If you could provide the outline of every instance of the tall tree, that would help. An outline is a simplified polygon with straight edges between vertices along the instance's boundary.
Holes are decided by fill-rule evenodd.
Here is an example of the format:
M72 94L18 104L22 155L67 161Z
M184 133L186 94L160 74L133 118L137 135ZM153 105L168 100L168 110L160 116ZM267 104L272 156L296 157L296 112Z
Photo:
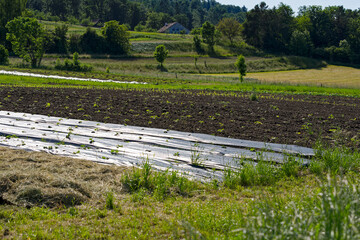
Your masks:
M210 8L207 13L207 17L206 19L211 23L215 25L223 18L223 16L226 12L226 8L222 6L218 5L215 6Z
M174 22L174 19L170 15L165 13L160 13L152 12L148 14L148 17L146 23L146 27L149 29L153 29L157 30L164 26L166 24L164 23L169 23Z
M130 49L129 34L126 29L125 25L119 25L119 22L118 22L114 20L112 21L106 22L104 26L101 30L104 37L107 43L108 47L108 52L112 54L126 54L128 53Z
M108 0L107 2L105 18L104 21L109 21L114 20L119 21L120 24L122 24L126 23L129 15L129 11L128 4L126 0Z
M131 29L134 29L139 23L147 21L146 20L146 11L139 3L133 2L129 2L129 18L127 22L128 23L130 24Z
M330 46L329 41L331 39L332 31L333 31L331 21L329 14L324 11L323 10L321 6L311 6L303 8L300 14L307 16L310 20L311 25L309 30L311 38L315 48L322 47L326 47Z
M310 56L313 46L312 42L311 41L310 34L307 30L303 31L295 30L292 34L290 41L289 48L290 52L293 54L300 56Z
M226 37L229 39L231 45L233 45L233 41L236 36L239 36L242 30L242 25L237 21L233 18L225 18L221 20L217 26L218 30Z
M340 41L345 39L347 36L349 32L350 18L351 16L349 11L345 10L343 6L332 6L330 7L326 7L324 10L330 18L331 26L332 31L330 33L332 38L328 39L330 41L330 45L337 45Z
M253 8L247 15L247 19L244 24L244 29L243 33L246 39L250 44L260 48L275 51L279 51L284 52L287 48L287 43L289 42L294 25L294 18L292 9L288 5L280 4L278 8L269 9L265 2L263 2Z
M348 37L348 41L351 47L351 50L358 54L360 54L360 17L356 18L358 19L351 19L350 23L349 24L349 29L350 29Z
M16 17L20 16L25 9L26 7L26 0L0 0L0 23L3 27L10 21Z
M60 17L63 20L65 20L65 17L68 15L69 3L68 1L50 0L46 0L46 6L45 4L46 11L50 13L51 15Z
M168 49L167 51L164 45L158 45L155 50L154 55L155 58L160 64L161 69L163 69L163 63L167 57L168 55Z
M30 62L32 67L40 66L43 55L45 51L44 46L44 40L45 42L44 34L44 30L35 18L19 17L7 23L6 28L8 29L7 40L11 42L14 53L24 59L25 61Z
M268 13L268 7L265 2L261 2L260 5L257 5L251 10L247 13L247 19L243 25L244 29L243 33L245 38L248 43L256 47L260 48L264 48L264 43L267 29L266 28L266 24L267 26L269 20Z
M206 43L210 52L214 52L215 38L215 26L210 23L206 21L202 26L201 31L201 35L204 43Z
M0 0L0 43L4 43L6 38L6 31L7 31L5 27L8 22L12 20L16 17L21 16L22 12L25 10L26 6L26 0Z
M26 6L28 8L39 11L43 11L45 9L44 4L45 6L44 0L28 0Z
M235 66L238 70L239 74L239 78L240 82L243 82L243 78L246 74L247 68L245 61L245 59L243 55L239 55L236 62L235 61Z

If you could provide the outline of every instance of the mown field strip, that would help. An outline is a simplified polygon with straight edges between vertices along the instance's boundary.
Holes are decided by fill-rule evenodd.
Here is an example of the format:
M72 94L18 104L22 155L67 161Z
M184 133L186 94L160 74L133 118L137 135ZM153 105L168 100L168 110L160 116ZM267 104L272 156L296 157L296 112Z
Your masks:
M246 77L248 78L260 80L261 82L272 83L280 83L308 85L323 86L339 87L360 88L360 69L350 67L330 65L326 67L319 69L311 69L297 70L285 71L267 72L247 73ZM213 76L234 77L238 77L239 75L237 72L232 74L207 74Z
M61 119L61 118L4 111L0 111L0 145L34 151L44 151L55 154L85 159L102 163L129 166L139 166L145 159L149 159L155 168L162 170L169 169L178 171L196 178L221 178L221 170L227 167L240 167L240 159L255 163L259 160L269 161L281 164L288 158L283 153L293 154L297 161L306 164L309 160L302 158L314 155L313 149L291 145L274 144L212 136L212 135L190 133L159 129L146 128L71 119Z

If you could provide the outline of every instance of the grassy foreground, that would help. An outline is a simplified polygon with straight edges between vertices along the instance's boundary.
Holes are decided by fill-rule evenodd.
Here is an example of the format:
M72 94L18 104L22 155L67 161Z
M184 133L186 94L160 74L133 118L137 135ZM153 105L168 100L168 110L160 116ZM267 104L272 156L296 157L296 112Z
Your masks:
M300 166L290 159L281 167L260 162L257 166L244 165L242 170L226 170L223 183L213 180L207 183L189 180L172 172L159 173L151 169L151 161L145 161L141 169L99 165L91 162L48 155L44 153L28 153L23 151L0 148L0 155L0 236L5 239L174 239L342 239L360 239L360 201L359 176L360 156L359 152L341 148L334 148L330 150L319 148L315 159L309 166Z

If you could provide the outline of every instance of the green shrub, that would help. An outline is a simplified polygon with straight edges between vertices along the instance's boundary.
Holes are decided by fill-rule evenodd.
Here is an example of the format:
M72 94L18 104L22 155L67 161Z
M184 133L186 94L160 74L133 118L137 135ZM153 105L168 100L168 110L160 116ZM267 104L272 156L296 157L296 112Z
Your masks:
M308 198L304 197L300 202L291 202L286 204L279 198L271 198L261 202L255 203L244 224L237 232L233 239L333 239L360 239L360 232L358 231L360 224L360 215L359 200L360 194L358 182L353 183L347 179L338 179L329 179L329 183L322 185L320 194L315 195Z
M81 25L86 26L90 26L91 25L91 21L90 18L85 18L81 20Z
M113 210L115 207L114 201L114 197L113 193L109 193L111 192L107 193L106 198L106 208L110 210Z
M8 61L9 54L7 49L2 45L0 45L0 65L4 65L8 64L9 60Z
M88 27L85 33L81 35L79 44L81 51L81 52L90 54L92 53L101 54L106 52L107 45L106 41L104 37L97 34L96 31Z
M140 168L134 168L130 171L123 175L121 179L124 189L130 193L135 194L135 199L142 199L144 194L151 195L160 200L164 199L168 196L176 194L183 195L189 195L194 188L195 183L180 175L175 171L168 172L169 170L160 172L154 170L149 162L149 160L145 160Z
M139 23L136 27L135 25L134 31L138 32L142 32L146 31L146 26Z
M321 162L325 170L326 170L333 174L344 174L350 171L358 171L360 167L360 153L356 151L352 151L344 147L339 148L325 149L317 149L316 154L316 159Z
M80 42L81 40L81 36L78 34L71 34L69 40L69 51L72 52L81 52Z
M101 28L101 32L106 42L107 47L106 51L110 54L127 54L130 50L130 44L129 40L130 34L127 32L128 28L126 25L120 25L119 22L115 21L108 21L110 22L106 22L103 28Z
M256 93L257 92L252 92L250 96L250 100L253 101L258 101L258 97Z
M154 54L154 58L160 63L161 68L163 68L163 63L167 57L168 55L168 49L167 51L164 45L158 45L155 50Z
M259 186L269 185L282 178L280 177L282 176L277 173L278 170L271 164L267 162L261 160L257 163L245 163L238 169L232 167L228 167L224 170L223 185L228 188L235 189L239 186L252 186L261 185Z
M295 160L294 157L288 156L284 161L283 165L282 166L282 170L284 174L288 177L297 177L300 171L300 167L301 167L300 163Z
M62 70L72 71L83 72L88 72L92 71L93 67L91 65L81 64L79 60L78 61L79 55L76 51L73 55L73 61L71 62L70 60L66 59L64 60L63 65L60 60L61 59L57 59L55 66L55 69Z
M79 20L75 17L74 16L70 16L70 18L69 16L67 20L69 20L67 22L71 24L75 24L73 25L79 24Z
M235 65L239 73L239 78L240 82L243 82L243 78L246 74L247 68L245 61L245 59L243 55L239 55L236 62L235 61Z

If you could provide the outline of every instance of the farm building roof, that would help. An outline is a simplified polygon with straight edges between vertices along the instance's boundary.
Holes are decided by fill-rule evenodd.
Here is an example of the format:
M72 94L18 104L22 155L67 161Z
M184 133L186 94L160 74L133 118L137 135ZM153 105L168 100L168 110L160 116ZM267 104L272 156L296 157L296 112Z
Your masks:
M159 33L164 33L170 28L176 24L178 22L174 22L169 24L166 23L163 27L158 30Z

